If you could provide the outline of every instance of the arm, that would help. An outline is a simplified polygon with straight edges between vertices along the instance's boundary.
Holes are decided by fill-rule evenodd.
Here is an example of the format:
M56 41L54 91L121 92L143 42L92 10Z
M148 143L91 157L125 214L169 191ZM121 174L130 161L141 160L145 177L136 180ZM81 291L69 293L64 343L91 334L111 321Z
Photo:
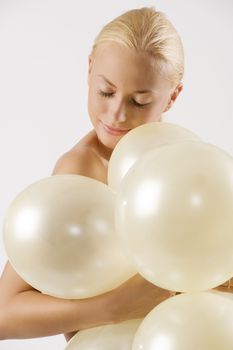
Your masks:
M97 297L81 300L66 300L45 295L34 289L20 278L8 262L0 280L0 339L19 338L29 338L53 335L91 327L102 324L111 323L110 315L107 315L108 304L108 295L101 295Z
M151 309L164 300L171 296L170 292L157 287L145 280L138 274L131 278L120 286L113 290L95 297L81 300L68 300L52 297L41 293L34 289L20 278L8 262L0 281L0 339L11 339L28 338L48 336L57 334L66 333L102 325L116 323L135 318L143 318Z
M94 325L101 325L105 320L101 318L104 314L106 307L107 297L104 298L104 303L102 297L87 302L76 300L66 300L44 295L30 286L17 274L9 263L7 263L0 281L0 338L23 338L45 336L73 331ZM63 155L58 161L53 172L54 175L62 173L88 175L90 172L90 162L86 162L90 155L87 151L82 149L78 154L74 152L69 152ZM98 323L94 321L95 315L98 315ZM71 334L66 337L71 337Z
M17 274L8 262L0 280L0 339L19 338L27 338L47 336L63 333L68 333L83 329L101 325L115 323L134 318L142 318L154 307L159 303L171 296L170 292L157 287L145 280L141 276L136 275L117 288L111 291L95 297L81 300L68 300L57 298L43 294L33 288L24 281ZM102 175L94 168L90 168L90 156L83 151L77 159L77 154L71 152L62 156L57 163L53 174L79 174L95 178L100 180ZM68 334L67 339L72 335Z

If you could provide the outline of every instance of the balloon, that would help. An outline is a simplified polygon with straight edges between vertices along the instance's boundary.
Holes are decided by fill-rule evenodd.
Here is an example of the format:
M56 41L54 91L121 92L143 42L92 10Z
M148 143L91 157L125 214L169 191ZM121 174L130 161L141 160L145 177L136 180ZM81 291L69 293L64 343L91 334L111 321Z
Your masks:
M232 334L233 320L233 301L219 295L205 292L191 294L182 294L168 299L157 306L148 314L139 327L135 335L132 350L211 350L233 350L233 338Z
M136 319L134 320L126 321L118 324L102 326L80 331L70 340L65 350L110 350L131 350L132 346L133 339L136 331L142 320L140 319Z
M118 191L123 178L135 162L148 151L149 151L163 145L187 140L200 140L200 138L190 131L177 125L165 122L152 122L150 123L144 124L132 130L123 137L116 146L111 156L108 167L108 185L116 191Z
M35 288L47 294L63 298L85 298L99 294L114 288L122 283L135 273L123 254L115 233L114 222L115 194L109 187L98 181L87 177L76 175L58 175L43 179L33 184L20 193L14 200L7 211L4 223L4 243L10 262L21 277Z
M213 288L223 283L233 276L233 158L220 149L207 143L195 141L186 141L170 145L163 146L148 153L135 163L123 180L121 187L117 196L115 222L119 238L126 254L137 270L143 277L161 288L182 292L188 292L205 290Z
M216 294L221 295L221 296L229 299L232 300L233 303L233 293L229 291L230 292L225 292L216 290L212 290L209 292Z

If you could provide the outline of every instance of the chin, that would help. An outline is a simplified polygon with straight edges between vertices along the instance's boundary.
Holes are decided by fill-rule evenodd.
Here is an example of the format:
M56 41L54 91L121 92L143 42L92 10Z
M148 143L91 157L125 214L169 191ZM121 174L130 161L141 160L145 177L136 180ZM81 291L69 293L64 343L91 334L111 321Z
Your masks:
M96 133L99 140L104 146L112 150L113 150L122 137L124 137L125 134L121 135L112 135L108 133L104 130L102 126L95 128L96 129Z
M110 136L112 137L106 136L108 137L101 135L99 135L97 134L100 141L104 146L112 150L114 149L117 144L123 136L121 137L116 137Z

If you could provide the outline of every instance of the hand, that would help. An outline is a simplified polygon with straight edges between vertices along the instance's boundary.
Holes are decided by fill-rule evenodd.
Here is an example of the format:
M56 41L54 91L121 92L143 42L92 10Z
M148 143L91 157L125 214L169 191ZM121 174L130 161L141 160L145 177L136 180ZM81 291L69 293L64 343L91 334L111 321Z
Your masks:
M233 293L233 278L231 278L231 279L227 281L223 284L213 289L216 290L223 292Z
M113 317L115 323L122 322L126 320L139 318L143 318L158 304L176 294L176 293L158 287L146 280L138 274L128 280L113 291L112 292L112 303L111 310Z
M74 335L78 333L78 331L74 331L74 332L65 333L64 335L67 342L72 338L74 337Z

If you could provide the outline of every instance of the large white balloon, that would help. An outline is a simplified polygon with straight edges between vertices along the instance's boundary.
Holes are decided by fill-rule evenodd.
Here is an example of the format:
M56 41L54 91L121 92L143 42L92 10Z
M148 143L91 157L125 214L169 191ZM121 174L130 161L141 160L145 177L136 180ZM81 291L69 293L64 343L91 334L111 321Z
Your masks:
M116 202L116 228L123 247L139 273L151 282L163 288L176 291L187 292L206 290L218 286L233 276L233 158L216 146L196 141L187 141L161 147L148 153L133 166L123 180Z
M230 291L229 289L226 293L226 291L222 291L216 290L214 289L209 292L220 295L233 301L233 293L232 286Z
M20 193L11 204L6 214L4 225L4 238L5 246L10 262L21 277L35 288L45 293L62 298L85 298L99 294L114 288L136 273L129 264L122 252L115 231L114 222L115 194L109 187L98 181L87 177L76 175L58 175L43 179L33 184Z
M219 295L207 292L200 292L202 293L183 294L170 298L153 309L142 322L135 335L132 350L221 350L233 350L233 301Z
M67 346L66 350L126 350L131 350L134 337L135 333L139 326L142 321L141 319L134 319L136 320L131 320L120 323L119 324L96 327L78 332L70 341Z
M112 153L108 167L108 185L116 191L118 191L123 178L136 161L147 152L160 146L177 142L189 140L200 140L199 137L189 130L177 125L165 122L153 122L151 123L144 124L132 130L123 137L118 143Z

